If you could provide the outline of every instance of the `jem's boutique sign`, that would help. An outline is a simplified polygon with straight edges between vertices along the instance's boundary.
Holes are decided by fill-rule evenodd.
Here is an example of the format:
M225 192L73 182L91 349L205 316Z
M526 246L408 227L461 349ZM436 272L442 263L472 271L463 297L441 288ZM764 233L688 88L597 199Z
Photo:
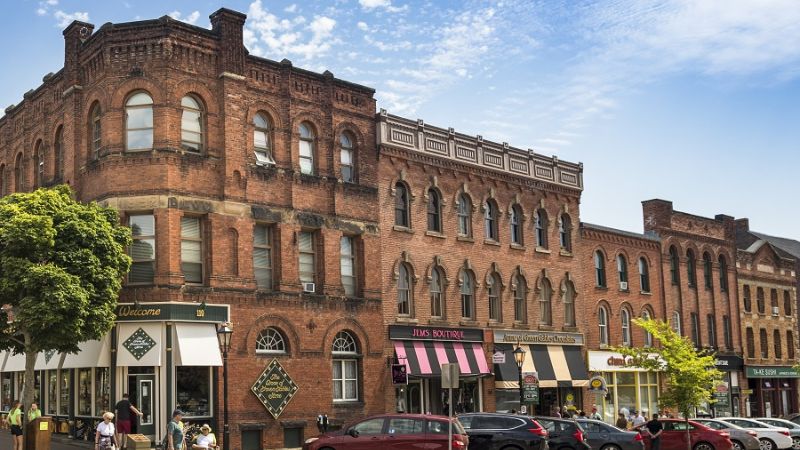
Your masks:
M479 329L463 328L430 327L418 326L408 326L394 325L389 327L389 335L391 340L420 340L443 341L483 342L483 331Z

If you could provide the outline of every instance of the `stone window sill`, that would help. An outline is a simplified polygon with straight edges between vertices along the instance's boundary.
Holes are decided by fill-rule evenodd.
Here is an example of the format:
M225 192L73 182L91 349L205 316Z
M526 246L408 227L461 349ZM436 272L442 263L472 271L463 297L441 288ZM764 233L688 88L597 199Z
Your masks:
M406 227L397 225L393 225L392 230L412 234L415 232L410 228Z

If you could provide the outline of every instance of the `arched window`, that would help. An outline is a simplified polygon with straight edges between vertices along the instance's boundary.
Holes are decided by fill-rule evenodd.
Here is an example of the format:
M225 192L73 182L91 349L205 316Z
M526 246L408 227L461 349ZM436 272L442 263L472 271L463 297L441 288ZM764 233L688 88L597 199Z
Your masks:
M59 126L55 134L54 141L53 149L54 153L54 176L56 180L61 181L63 177L63 127Z
M408 190L405 184L401 182L397 182L395 186L395 226L408 227L410 223L409 218L409 195Z
M534 223L536 235L536 246L545 249L548 247L547 236L547 232L548 220L546 211L543 209L537 209L534 214Z
M751 312L752 310L751 290L749 285L744 285L743 288L743 304L745 312Z
M676 311L674 311L672 315L672 320L671 324L673 329L678 335L682 335L681 318L680 312Z
M787 331L786 333L787 355L787 359L794 361L795 355L795 348L793 336L793 332L791 331Z
M514 302L514 321L520 323L527 323L527 309L526 305L527 291L527 283L525 279L522 275L517 274L512 282Z
M605 263L605 259L603 254L600 250L596 250L594 254L594 260L596 276L596 287L607 287L606 280Z
M630 312L626 308L622 308L621 313L621 326L622 346L631 347L631 333Z
M598 316L599 338L599 345L602 347L608 346L609 342L608 323L608 312L605 306L601 306L598 310Z
M777 359L782 359L783 355L782 354L782 338L781 334L779 330L774 330L773 334L774 350L775 355L773 356Z
M695 256L694 252L690 249L688 249L686 254L687 262L687 266L688 286L694 289L697 285L696 280L696 263Z
M282 333L277 328L270 327L261 331L256 341L256 354L285 354L287 351L286 341Z
M757 312L760 314L765 314L765 295L764 291L762 287L757 287L756 289L757 303Z
M187 95L182 98L181 104L182 108L181 141L182 148L188 151L198 153L202 151L204 142L204 112L201 102L195 97L191 95Z
M340 402L355 401L359 400L358 375L358 346L356 341L352 335L346 331L340 331L335 337L332 346L333 368L333 398L334 402Z
M14 173L14 192L23 192L25 184L24 170L22 157L22 153L18 153L15 160Z
M552 294L553 292L551 282L546 278L542 278L539 295L540 317L540 325L552 325Z
M489 320L498 322L502 321L501 285L499 277L496 273L489 276L488 283L489 313Z
M412 294L411 287L411 272L406 263L401 263L399 269L397 287L398 296L397 299L397 313L401 316L411 316L411 311Z
M573 283L568 279L564 284L563 298L564 308L564 324L568 327L576 327L575 303L576 291Z
M769 357L769 346L768 337L766 329L762 328L761 327L759 336L760 340L761 358L765 359Z
M126 150L148 150L153 148L153 101L150 95L145 92L137 92L129 97L126 103L125 111L126 115Z
M572 249L571 244L572 244L571 239L572 226L570 217L566 214L562 214L559 221L559 227L560 245L562 249L566 251L571 252Z
M644 333L644 346L647 347L652 347L653 345L653 335L649 332L645 330ZM648 310L644 310L643 312L642 310L642 320L647 321L651 320L651 315L649 311Z
M471 272L462 269L460 276L462 281L460 292L461 294L462 318L472 320L474 319L475 310L474 299L474 281Z
M441 202L439 194L434 188L428 189L427 216L427 223L428 231L439 233L442 233L441 206Z
M620 290L628 290L628 275L627 260L623 254L618 254L617 259L617 266L619 278L620 286Z
M511 209L510 222L510 228L511 240L513 244L519 245L523 245L523 224L523 217L520 205L514 204Z
M34 152L34 169L35 173L34 180L34 189L44 186L45 172L45 158L43 146L42 141L37 141Z
M748 358L755 358L755 348L754 331L752 327L747 327L746 330L747 355Z
M720 255L718 259L719 264L720 290L723 292L727 292L728 288L728 284L727 271L728 271L726 259L724 255Z
M441 318L444 317L443 304L444 304L443 293L443 278L441 270L439 267L434 267L431 271L431 276L429 288L431 305L431 317Z
M315 171L315 161L314 134L311 125L303 121L299 126L299 158L300 170L302 174L314 175Z
M679 258L677 250L673 245L669 249L670 271L670 276L672 284L679 284Z
M100 104L96 101L91 110L89 117L89 131L88 135L90 140L89 146L93 160L99 158L99 152L101 148L102 142L101 111Z
M791 316L793 307L792 309L791 295L789 291L784 289L783 293L783 297L784 313L787 316Z
M271 122L266 114L260 112L255 115L253 123L254 127L254 152L256 160L256 164L262 166L271 165L275 164L272 148L272 138L271 140L272 131Z
M467 194L460 194L457 207L458 223L459 228L458 231L459 235L467 237L472 237L472 231L471 227L472 219L472 206L470 198Z
M340 137L340 167L341 177L344 182L355 182L354 150L353 139L349 133L342 133Z
M498 212L496 204L493 200L490 199L485 202L484 207L485 238L490 240L499 241L497 224Z
M713 289L713 279L712 260L710 255L708 252L704 252L703 257L703 268L705 288L709 289Z
M643 257L639 257L638 266L640 281L640 286L641 292L648 293L650 292L649 273L649 269L647 260Z

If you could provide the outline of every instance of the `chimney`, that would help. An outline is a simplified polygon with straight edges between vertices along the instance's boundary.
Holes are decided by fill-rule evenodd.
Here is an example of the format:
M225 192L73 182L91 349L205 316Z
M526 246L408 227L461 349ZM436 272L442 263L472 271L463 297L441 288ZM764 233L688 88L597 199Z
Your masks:
M749 219L747 218L743 218L739 219L735 219L735 225L737 232L748 232L750 231L749 224Z
M92 35L95 25L88 23L75 20L62 32L65 40L64 72L65 90L80 84L79 56L83 43Z
M722 214L715 215L715 220L722 223L725 231L726 238L735 242L736 232L737 230L735 221L733 217L728 215Z
M225 8L221 8L209 16L212 26L212 31L219 36L220 45L218 49L219 59L218 57L220 74L226 73L244 76L245 60L246 51L244 46L243 37L243 27L247 16L242 13Z
M642 201L644 224L644 232L657 231L657 228L669 228L671 225L671 219L673 212L673 205L671 201L656 199Z

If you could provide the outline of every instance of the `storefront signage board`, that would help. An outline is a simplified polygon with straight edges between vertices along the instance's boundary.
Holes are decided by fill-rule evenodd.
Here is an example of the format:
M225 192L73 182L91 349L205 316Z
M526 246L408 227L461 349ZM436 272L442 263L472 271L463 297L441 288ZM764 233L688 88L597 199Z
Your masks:
M715 401L715 406L720 407L727 407L730 405L729 398L729 387L727 382L721 382L716 388L713 394L713 397Z
M251 388L251 390L275 419L279 417L298 390L298 386L294 382L278 361L273 359L258 378Z
M539 385L538 374L535 372L528 372L523 374L523 401L538 404L539 400Z
M589 351L588 356L589 370L593 372L635 371L644 371L646 370L632 365L633 358L629 356L624 356L618 353L607 351ZM650 354L655 358L658 356L655 354Z
M139 360L151 350L156 344L155 340L141 328L139 328L121 344L126 349L138 360Z
M715 365L718 370L725 371L738 371L742 370L744 366L744 362L742 358L737 356L717 355L715 359Z
M167 321L190 322L208 322L221 323L229 321L229 305L220 305L196 303L173 303L165 302L157 303L143 302L139 304L118 304L115 312L117 322Z
M505 364L506 360L506 355L504 351L495 351L493 354L492 359L492 363L495 364Z
M590 394L591 393L598 395L604 395L608 393L608 390L606 381L603 377L598 375L593 377L589 381L589 386L588 390Z
M787 366L748 366L746 369L746 378L800 378L800 374L795 368Z
M580 346L584 345L584 338L583 334L577 333L551 332L525 331L519 330L499 330L494 332L494 339L495 343L525 344L556 345L573 345Z
M483 330L479 329L462 328L429 327L421 326L390 325L389 328L389 339L394 340L415 340L438 341L477 342L483 342Z

